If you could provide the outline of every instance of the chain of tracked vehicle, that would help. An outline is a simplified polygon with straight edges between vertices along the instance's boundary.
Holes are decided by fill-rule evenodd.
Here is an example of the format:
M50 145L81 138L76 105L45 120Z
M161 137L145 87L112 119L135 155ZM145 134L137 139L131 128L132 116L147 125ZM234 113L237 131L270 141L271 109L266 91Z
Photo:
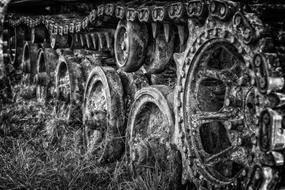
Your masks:
M69 118L82 120L82 102L83 104L83 121L88 130L96 128L96 135L106 139L98 153L98 160L111 162L117 159L124 150L124 140L126 140L131 164L137 175L145 172L139 166L150 162L151 158L167 158L166 164L161 168L176 175L170 178L176 180L190 180L193 188L210 189L277 189L284 185L284 159L285 137L284 107L285 103L284 84L284 58L285 49L284 16L285 4L281 2L261 1L240 2L236 1L212 0L207 1L195 0L185 2L109 3L99 5L86 16L34 16L6 15L3 33L3 54L5 63L13 63L16 68L32 74L27 76L29 83L36 83L45 88L39 90L47 91L52 87L56 89L56 111L61 113L69 107L68 113L63 114ZM35 64L41 61L40 55L57 63L50 67L48 71L41 72L40 66L34 71L28 66L18 66L25 62L25 46L42 50L29 57ZM9 33L14 32L18 39L25 39L21 45L11 49ZM19 27L25 27L35 36L27 40L23 31L18 31ZM87 143L87 152L93 151L92 144L92 137ZM119 23L116 30L107 24L114 20ZM142 122L154 124L144 131ZM149 42L152 41L150 56L146 56ZM230 138L230 146L227 139L222 138L226 133ZM212 103L217 101L222 95L222 103ZM101 122L105 119L108 114L108 124ZM130 39L136 42L126 46ZM230 168L235 168L236 173L231 173ZM68 70L67 73L60 74L62 70ZM129 120L126 128L125 117ZM180 188L176 184L170 188ZM145 108L146 104L151 105L149 109ZM216 143L223 148L211 145ZM130 50L128 46L138 48ZM62 100L69 104L61 104ZM95 114L91 110L99 110ZM105 136L112 136L110 140Z

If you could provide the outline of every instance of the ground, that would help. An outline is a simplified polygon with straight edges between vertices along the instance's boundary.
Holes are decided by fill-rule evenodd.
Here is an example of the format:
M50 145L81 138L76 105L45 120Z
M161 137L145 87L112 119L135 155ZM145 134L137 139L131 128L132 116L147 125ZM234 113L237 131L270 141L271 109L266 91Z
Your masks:
M44 105L37 102L33 99L26 100L19 96L15 96L13 102L1 105L0 120L0 189L94 189L98 190L103 189L112 189L116 190L123 189L166 189L166 183L165 176L159 175L154 175L133 177L128 166L127 154L123 155L121 159L113 163L105 165L98 165L91 157L87 158L82 150L82 144L77 142L80 135L81 124L68 124L67 122L56 117L53 112L53 108L51 104Z

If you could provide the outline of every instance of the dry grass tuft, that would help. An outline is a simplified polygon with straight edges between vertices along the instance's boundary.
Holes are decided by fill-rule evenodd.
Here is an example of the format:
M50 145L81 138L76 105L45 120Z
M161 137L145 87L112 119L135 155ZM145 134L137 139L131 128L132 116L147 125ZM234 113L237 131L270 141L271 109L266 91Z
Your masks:
M165 176L160 176L159 174L143 176L133 179L127 163L126 155L120 160L112 164L101 166L96 165L94 161L86 158L82 152L82 143L78 143L78 136L81 136L80 126L72 127L65 121L55 117L51 114L52 106L44 106L36 102L31 101L27 102L20 99L12 105L7 105L0 111L0 189L94 189L98 190L102 189L119 190L123 189L130 190L149 190L166 189Z

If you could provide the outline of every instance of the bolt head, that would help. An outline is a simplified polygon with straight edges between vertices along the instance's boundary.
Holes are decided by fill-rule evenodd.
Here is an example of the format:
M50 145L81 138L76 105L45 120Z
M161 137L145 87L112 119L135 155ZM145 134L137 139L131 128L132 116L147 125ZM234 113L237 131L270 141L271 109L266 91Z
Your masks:
M216 5L215 2L212 2L210 6L211 13L212 11L213 13L216 9Z
M259 55L258 54L255 58L254 63L256 67L260 67L262 62L261 56Z
M235 26L239 26L241 23L241 21L242 19L240 15L236 15L234 19L234 24Z
M222 16L225 15L226 11L226 7L224 6L223 5L220 9L220 13Z

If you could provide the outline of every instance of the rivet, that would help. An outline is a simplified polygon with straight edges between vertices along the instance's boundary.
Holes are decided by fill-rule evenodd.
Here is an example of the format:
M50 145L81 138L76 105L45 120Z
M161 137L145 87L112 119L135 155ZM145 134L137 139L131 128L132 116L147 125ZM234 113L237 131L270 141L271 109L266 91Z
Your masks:
M225 15L226 11L226 7L224 6L223 5L220 9L220 13L222 16Z
M197 44L200 45L201 45L201 39L199 37L197 40Z
M185 73L182 69L181 73L180 73L182 78L186 77L185 76Z
M236 15L234 18L234 24L235 26L239 26L241 24L242 20L241 16L240 15Z
M262 63L262 59L260 55L256 55L254 61L254 63L256 67L260 67Z

